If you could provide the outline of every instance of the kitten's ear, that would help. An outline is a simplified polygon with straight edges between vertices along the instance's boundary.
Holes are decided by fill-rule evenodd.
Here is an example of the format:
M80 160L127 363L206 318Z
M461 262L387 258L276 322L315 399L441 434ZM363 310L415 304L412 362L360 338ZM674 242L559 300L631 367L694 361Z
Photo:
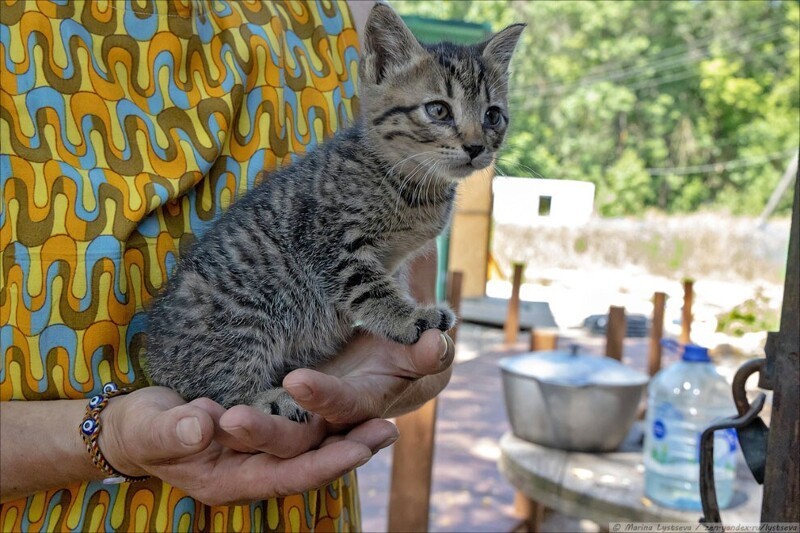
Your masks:
M424 50L400 17L390 6L378 2L371 11L366 23L364 37L364 49L362 57L362 79L379 84L393 68L406 65L416 55L423 54Z
M485 42L478 46L482 47L482 55L485 59L498 65L504 70L507 70L514 51L521 34L526 25L521 23L509 26L495 34Z

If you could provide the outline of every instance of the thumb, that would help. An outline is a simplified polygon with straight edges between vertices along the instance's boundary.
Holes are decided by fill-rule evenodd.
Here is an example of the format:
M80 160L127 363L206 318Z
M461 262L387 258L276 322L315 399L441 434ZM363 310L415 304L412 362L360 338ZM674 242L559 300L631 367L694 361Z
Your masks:
M406 355L408 361L398 361L398 366L403 367L410 366L415 377L422 377L440 373L448 369L452 364L455 353L453 341L446 333L434 329L426 331L414 345L409 346Z
M143 463L148 463L179 459L192 455L206 448L211 444L214 434L214 423L212 418L205 410L190 404L186 404L163 411L155 415L147 425L147 429L141 432L143 440L141 447L140 457Z

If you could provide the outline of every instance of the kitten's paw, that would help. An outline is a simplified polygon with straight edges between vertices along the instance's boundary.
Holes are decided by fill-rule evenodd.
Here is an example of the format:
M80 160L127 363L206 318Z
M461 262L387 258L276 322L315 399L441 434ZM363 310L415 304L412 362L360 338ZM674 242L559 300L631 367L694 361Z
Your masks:
M258 394L252 403L253 406L268 414L283 416L297 422L308 422L311 417L311 413L300 406L297 403L283 388L276 388Z
M409 321L400 333L392 336L392 340L400 343L409 345L417 342L423 332L432 329L438 329L442 331L447 331L455 325L456 319L455 314L447 306L429 306L415 309L409 318Z

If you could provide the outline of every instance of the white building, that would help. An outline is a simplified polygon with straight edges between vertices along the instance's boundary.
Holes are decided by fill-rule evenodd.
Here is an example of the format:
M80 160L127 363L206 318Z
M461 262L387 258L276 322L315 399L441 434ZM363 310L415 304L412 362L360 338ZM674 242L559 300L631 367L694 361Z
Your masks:
M496 223L524 226L579 226L588 222L592 216L595 190L595 185L589 182L569 180L558 180L511 177L495 177L493 181L493 218Z

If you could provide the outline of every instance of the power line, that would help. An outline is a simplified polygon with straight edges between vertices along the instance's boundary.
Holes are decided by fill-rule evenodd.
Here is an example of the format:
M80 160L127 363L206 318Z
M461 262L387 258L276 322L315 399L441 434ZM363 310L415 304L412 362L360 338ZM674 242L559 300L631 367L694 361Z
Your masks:
M795 149L784 151L761 156L731 160L723 162L701 165L666 168L650 168L644 169L652 176L675 175L701 174L704 173L717 173L735 168L742 168L762 164L785 157L793 153L797 153Z
M680 54L674 54L655 61L649 61L642 64L608 72L601 76L596 72L583 77L574 82L557 85L547 85L539 86L535 85L515 88L510 92L510 96L528 89L536 89L537 93L525 95L541 97L553 95L557 96L578 88L602 81L610 81L623 80L634 77L643 72L658 68L669 68L696 63L710 56L712 51L708 48L713 42L698 48L696 42L693 47ZM748 44L754 44L769 40L778 36L774 31L774 27L780 25L776 23L766 29L740 35L731 35L730 39L735 39L735 45Z
M602 80L623 79L643 71L658 67L664 67L696 62L709 55L711 51L707 50L700 57L692 56L689 52L697 53L700 49L708 47L711 43L700 46L696 43L691 47L686 47L685 51L679 54L673 54L662 59L607 72L601 77L598 72L592 73L574 82L556 85L548 84L541 86L531 86L532 88L543 89L539 94L546 94L558 92L562 92L566 89L580 86ZM731 35L731 39L736 38L736 44L746 43L753 44L768 40L772 37L777 37L773 29L781 24L775 23L769 28L739 35Z
M720 37L717 32L712 31L708 36L689 43L678 44L660 51L647 57L650 61L664 55L664 58L673 57L684 55L688 51L712 42ZM624 61L619 60L606 63L597 68L593 69L587 76L595 76L605 72L619 70L617 66L622 65ZM742 37L757 35L766 32L772 33L777 28L783 25L785 21L775 21L760 29L756 29L751 32L746 32L740 35ZM746 26L739 26L741 27L731 29L731 31L746 29L753 29ZM681 52L670 53L679 50ZM631 67L626 67L620 70L626 69Z
M671 75L642 80L634 83L615 83L615 88L627 88L633 90L639 90L658 86L702 75L702 73L696 70L690 70L692 71L676 72ZM530 109L533 104L528 99L533 97L548 101L563 95L552 93L551 94L529 95L510 95L509 101L514 102L519 102L524 99L526 104L521 109ZM776 49L772 53L781 53L793 47L790 43L784 46ZM754 57L751 55L742 57L749 58ZM591 83L584 86L591 86ZM597 83L604 80L598 80Z
M673 75L643 81L632 84L615 84L615 88L627 88L633 90L638 90L662 85L694 77L700 76L702 73L695 71L688 71L690 72L677 73ZM544 101L554 99L557 95L547 95L547 96L538 97ZM523 105L523 109L529 109L533 103L527 102L527 105ZM512 101L518 102L524 97L520 96L521 97L515 97Z
M795 152L794 158L792 160L781 179L776 186L765 207L759 217L759 228L763 228L766 224L767 220L777 206L781 198L793 180L797 177L799 153Z

